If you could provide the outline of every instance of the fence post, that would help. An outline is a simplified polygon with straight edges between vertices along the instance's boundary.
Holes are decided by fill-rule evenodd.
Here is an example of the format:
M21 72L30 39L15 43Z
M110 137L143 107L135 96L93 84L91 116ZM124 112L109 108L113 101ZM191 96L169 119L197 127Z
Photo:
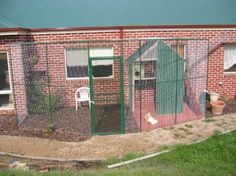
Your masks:
M50 113L49 126L50 127L52 128L53 126L53 121L51 105L51 95L50 80L49 66L48 57L48 46L49 45L45 44L46 56L45 55L46 59L47 73L48 90L49 99L48 97L49 103L49 107L46 108L49 108Z
M140 97L140 132L142 132L142 80L141 76L142 76L141 72L142 70L141 71L142 67L141 63L142 65L141 54L142 54L141 51L142 53L141 48L140 50L141 46L141 40L139 40L139 50L140 48L139 52L139 74L140 72L139 79L139 83Z

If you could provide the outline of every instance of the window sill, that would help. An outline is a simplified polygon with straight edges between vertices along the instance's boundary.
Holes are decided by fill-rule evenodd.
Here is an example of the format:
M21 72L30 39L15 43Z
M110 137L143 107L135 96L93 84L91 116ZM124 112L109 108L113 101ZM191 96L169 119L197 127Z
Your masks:
M0 95L7 95L12 94L12 91L10 90L0 90Z
M89 80L89 77L85 77L81 78L66 78L67 81L76 80Z
M76 80L89 80L89 77L86 77L82 78L66 78L67 81ZM110 76L112 77L92 77L96 80L107 79L114 79L114 76Z
M224 76L236 76L236 72L224 72Z
M0 106L0 111L3 110L14 110L14 105L13 104L9 104L6 106Z

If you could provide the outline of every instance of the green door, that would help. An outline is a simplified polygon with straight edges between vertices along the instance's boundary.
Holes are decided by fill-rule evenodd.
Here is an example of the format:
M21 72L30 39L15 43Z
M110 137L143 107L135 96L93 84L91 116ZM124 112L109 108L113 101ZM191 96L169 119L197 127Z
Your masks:
M89 73L90 89L91 111L91 124L92 134L110 134L125 133L124 107L124 92L123 69L123 57L89 57Z
M156 101L157 101L156 105L156 109L158 114L172 114L179 113L183 112L183 108L184 86L184 59L180 56L170 47L163 42L159 40L158 47L158 51L157 70Z

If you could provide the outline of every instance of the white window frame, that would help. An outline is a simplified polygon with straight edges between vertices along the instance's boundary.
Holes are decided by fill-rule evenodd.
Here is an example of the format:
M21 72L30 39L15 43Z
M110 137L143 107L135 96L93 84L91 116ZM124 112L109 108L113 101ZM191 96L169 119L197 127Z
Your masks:
M223 70L224 75L236 75L236 71L231 71L229 72L225 71L224 67ZM224 46L224 52L223 65L225 64L225 46L228 45L235 45L236 47L236 43L226 43Z
M80 48L65 48L64 51L64 60L65 70L66 80L86 80L90 77L89 76L85 77L68 77L67 72L67 50L75 49L76 50L87 50L88 52L88 49Z
M10 90L0 90L0 95L9 95L9 97L12 96L12 84L11 71L10 66L9 55L7 51L0 51L0 53L5 53L7 57L8 70L9 78L9 82ZM14 104L13 102L13 107L0 107L0 110L10 110L14 109Z
M9 82L10 90L0 90L0 95L5 95L12 94L12 89L11 76L10 63L9 59L9 55L7 51L0 51L0 53L2 53L6 54L7 58L8 70L9 78Z
M107 58L112 57L114 57L114 48L112 47L94 47L89 49L85 48L65 48L64 51L64 62L65 68L66 80L88 80L89 78L89 76L85 77L76 77L72 78L68 77L67 72L67 57L66 59L67 53L66 54L67 50L73 49L78 50L87 50L88 52L88 60L90 56L90 50L95 49L101 49L108 48L112 50L113 55L111 56L97 56L98 58L101 57ZM114 78L114 61L113 59L112 68L112 75L108 77L94 77L94 79L107 79ZM96 58L95 56L94 58ZM88 71L89 73L89 70Z

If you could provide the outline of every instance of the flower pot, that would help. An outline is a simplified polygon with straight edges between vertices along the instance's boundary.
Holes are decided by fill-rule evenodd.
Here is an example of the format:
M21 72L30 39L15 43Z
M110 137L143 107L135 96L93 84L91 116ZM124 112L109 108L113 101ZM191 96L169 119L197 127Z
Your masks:
M210 104L212 107L212 113L215 115L221 115L225 106L225 103L222 101L211 101Z
M209 92L210 97L210 101L214 102L217 101L220 95L218 93L214 92Z

